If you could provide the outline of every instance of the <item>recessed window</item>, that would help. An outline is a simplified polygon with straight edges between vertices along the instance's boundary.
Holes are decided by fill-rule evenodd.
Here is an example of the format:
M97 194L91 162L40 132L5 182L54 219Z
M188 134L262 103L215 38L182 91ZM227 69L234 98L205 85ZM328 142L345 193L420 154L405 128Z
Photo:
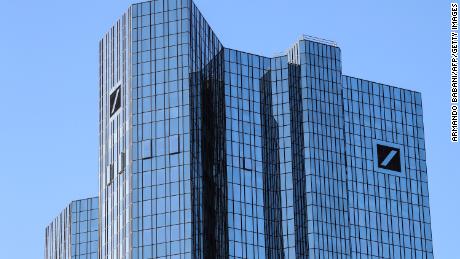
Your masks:
M252 170L252 160L248 158L243 158L243 167L241 167L245 170L249 170L248 171Z
M114 176L114 167L112 163L108 165L107 164L106 173L106 184L109 185L113 182Z
M118 164L119 164L118 169L118 173L123 173L125 169L126 163L126 154L125 152L121 152L121 155L120 153Z
M179 135L173 135L175 136L170 136L169 138L170 154L176 154L180 152L180 144Z
M152 158L152 145L151 140L146 140L142 141L142 159Z

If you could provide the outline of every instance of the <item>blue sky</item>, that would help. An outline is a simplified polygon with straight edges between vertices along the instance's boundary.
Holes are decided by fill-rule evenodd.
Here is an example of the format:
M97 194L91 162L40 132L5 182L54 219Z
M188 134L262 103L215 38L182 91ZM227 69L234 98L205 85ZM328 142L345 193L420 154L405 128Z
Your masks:
M44 228L71 200L98 195L98 43L103 34L132 2L127 0L67 1L48 0L34 1L27 0L18 1L0 0L0 111L0 258L43 258ZM423 95L435 255L438 258L456 258L460 241L460 206L458 202L460 195L460 172L458 165L460 146L449 142L449 1L443 0L432 1L424 0L355 1L257 0L195 0L198 6L225 46L268 56L287 49L303 33L337 41L341 48L344 74L420 91Z

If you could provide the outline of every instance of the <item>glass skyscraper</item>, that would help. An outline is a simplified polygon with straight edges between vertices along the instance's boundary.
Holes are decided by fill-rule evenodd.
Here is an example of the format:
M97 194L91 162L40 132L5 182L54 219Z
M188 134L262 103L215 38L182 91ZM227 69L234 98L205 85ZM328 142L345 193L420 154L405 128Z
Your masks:
M260 56L224 47L191 0L155 0L132 5L100 41L100 78L99 259L188 258L192 259L237 258L278 259L298 258L337 259L354 258L433 259L421 94L416 92L343 75L341 51L335 42L303 36L283 54L272 57Z
M71 202L53 221L45 230L45 259L98 259L98 197Z

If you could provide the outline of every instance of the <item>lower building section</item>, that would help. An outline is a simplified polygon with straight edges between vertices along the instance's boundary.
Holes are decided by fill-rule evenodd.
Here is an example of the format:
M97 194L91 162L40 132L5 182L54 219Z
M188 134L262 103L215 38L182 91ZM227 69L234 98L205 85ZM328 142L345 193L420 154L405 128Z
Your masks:
M73 201L53 221L45 230L45 259L98 259L98 197L81 200Z

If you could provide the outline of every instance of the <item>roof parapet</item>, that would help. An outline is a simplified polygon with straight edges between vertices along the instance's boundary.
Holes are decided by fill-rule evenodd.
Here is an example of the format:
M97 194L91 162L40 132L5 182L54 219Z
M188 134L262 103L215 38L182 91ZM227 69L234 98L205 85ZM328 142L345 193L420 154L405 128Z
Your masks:
M299 42L303 40L315 42L322 44L329 45L329 46L338 47L338 46L337 42L334 41L321 38L305 34L302 34L299 38L288 50L281 52L277 52L273 54L274 57L278 57L293 54L291 53L292 49L294 49L298 48L298 46ZM292 61L292 56L291 59Z
M302 40L306 40L320 43L333 46L336 47L338 46L337 42L330 40L325 39L313 36L307 35L308 34L304 34L300 37L299 41Z

